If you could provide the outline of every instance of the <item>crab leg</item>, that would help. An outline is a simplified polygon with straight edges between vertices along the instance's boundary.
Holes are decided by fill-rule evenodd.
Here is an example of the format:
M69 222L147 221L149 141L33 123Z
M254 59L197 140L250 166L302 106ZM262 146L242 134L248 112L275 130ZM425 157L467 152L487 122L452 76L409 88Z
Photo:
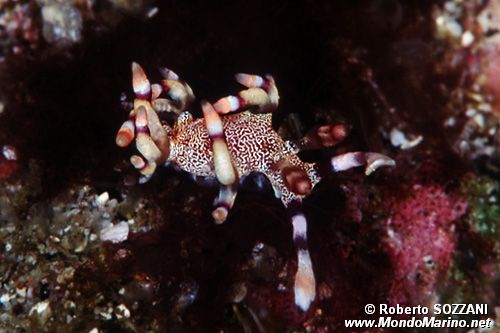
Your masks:
M219 116L210 103L202 101L201 105L208 134L212 142L213 159L214 163L215 174L219 182L222 184L216 204L217 207L213 213L214 218L217 223L221 223L225 221L229 211L233 204L237 191L237 186L239 179L238 173L234 164L225 139L223 129L223 125Z
M365 172L366 175L369 175L373 172L380 167L385 166L395 166L395 161L388 157L384 155L379 153L369 152L350 152L341 155L335 156L330 160L332 171L335 172L344 171L352 168L361 166L366 165Z
M129 117L130 119L124 122L118 132L115 140L117 145L121 147L126 147L133 141L135 137L134 124L136 112L136 100L143 100L147 101L150 97L151 93L151 86L149 81L141 66L134 62L132 64L132 83L135 96L134 105L134 109L130 112Z
M140 177L139 182L141 184L146 183L151 178L154 173L156 169L157 165L155 162L149 162L145 160L140 156L136 155L131 155L130 160L131 164L140 172L142 176Z
M136 99L149 100L151 96L151 85L144 71L141 66L137 62L133 62L131 66L132 72L132 84Z
M256 107L256 112L262 113L271 112L277 108L279 100L279 94L274 80L272 76L268 75L264 78L263 77L256 75L240 73L235 75L236 80L241 84L248 88L248 89L239 92L238 96L232 96L232 95L219 99L214 105L215 110L220 114L226 114L239 111L247 108Z
M212 213L212 215L216 224L220 224L226 221L228 214L234 203L237 193L237 186L229 186L221 185L219 192L219 194L214 203L215 208L216 207Z
M293 239L297 255L297 271L295 275L294 286L294 290L295 304L303 311L307 311L309 308L316 295L316 283L312 263L308 249L307 232L307 221L305 216L302 211L302 205L301 200L296 200L289 208L292 212L291 220L293 231Z
M176 73L171 70L166 68L162 68L161 72L164 78L160 84L156 84L152 86L153 90L152 103L154 109L159 112L174 112L179 114L188 108L195 98L194 94L190 86L186 82L182 81ZM167 94L169 98L160 98L160 96L163 92Z
M151 86L148 79L143 70L137 63L133 62L132 65L132 84L135 96L134 104L134 108L129 114L130 119L124 122L118 132L115 140L117 145L121 147L126 147L134 140L135 136L135 117L137 112L136 107L136 100L142 100L147 101L150 96L151 92Z
M316 295L316 284L311 260L308 248L307 233L307 220L302 209L302 198L311 192L313 185L312 179L308 173L306 165L300 162L296 165L292 163L289 159L283 159L271 167L276 171L275 185L283 190L281 198L284 204L290 212L290 216L293 232L293 239L296 251L297 259L297 270L294 281L294 292L295 304L303 311L307 311L314 300ZM279 187L279 182L283 185Z
M124 122L117 134L116 139L117 146L126 147L135 139L136 147L143 157L137 155L131 156L131 162L135 168L139 170L143 176L141 182L147 181L153 174L158 164L166 160L169 154L169 141L167 133L160 120L156 112L152 107L149 99L158 93L157 85L151 85L141 66L136 63L132 63L132 83L135 96L133 109L129 115L130 119Z

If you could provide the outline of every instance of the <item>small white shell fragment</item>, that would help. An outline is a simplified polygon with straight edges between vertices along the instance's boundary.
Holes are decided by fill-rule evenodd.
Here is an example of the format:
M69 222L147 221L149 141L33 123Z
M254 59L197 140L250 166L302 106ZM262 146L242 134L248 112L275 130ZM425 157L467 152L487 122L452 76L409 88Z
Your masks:
M118 243L124 241L128 238L129 228L129 226L127 222L120 222L116 224L102 230L101 229L100 235L100 239L103 241L110 241L114 243Z
M41 314L45 312L46 310L50 310L49 303L49 301L47 300L36 303L31 309L30 308L29 315L31 315L35 312L40 315Z
M108 192L103 192L103 193L99 195L96 199L96 204L99 208L103 208L105 206L109 199L109 195Z
M390 135L391 144L395 147L397 147L401 146L404 141L406 141L406 139L403 132L395 128L391 130Z
M422 259L424 262L428 262L433 260L433 259L432 255L426 255L422 257Z
M2 153L3 157L7 160L14 161L18 159L17 153L15 147L14 147L10 145L4 145L2 148Z
M125 304L119 304L116 309L117 317L122 317L129 318L130 316L130 311L126 306Z
M485 124L484 116L480 114L478 114L473 117L474 122L481 128L484 128Z
M444 125L447 127L452 127L456 125L456 119L453 117L448 117L450 118L446 119Z
M150 8L146 14L146 17L149 19L155 16L159 11L158 7L152 7L151 10Z
M408 140L406 136L403 132L396 128L393 128L390 133L390 137L391 143L394 147L398 147L404 150L412 148L418 145L422 141L423 137L420 135L411 140Z
M469 116L469 118L475 115L478 112L474 109L470 108L471 109L467 109L466 113L465 113L468 118Z
M447 24L446 29L450 35L457 38L461 36L463 31L461 25L457 22L453 20L451 20L447 22Z
M7 293L6 293L0 296L0 303L4 305L5 304L9 302L10 302L11 296Z
M444 4L444 6L445 10L449 12L450 14L454 14L457 10L458 8L456 4L452 1L449 1Z
M483 112L490 112L492 111L492 107L491 104L487 103L481 103L478 105L478 109Z
M444 25L445 21L445 17L443 16L438 16L435 21L436 21L436 25L439 25L437 26L442 27Z
M103 319L107 320L111 320L112 318L112 314L101 310L95 310L94 313L101 316Z
M461 39L461 43L463 47L469 47L474 41L474 36L472 32L470 31L465 31L462 35Z

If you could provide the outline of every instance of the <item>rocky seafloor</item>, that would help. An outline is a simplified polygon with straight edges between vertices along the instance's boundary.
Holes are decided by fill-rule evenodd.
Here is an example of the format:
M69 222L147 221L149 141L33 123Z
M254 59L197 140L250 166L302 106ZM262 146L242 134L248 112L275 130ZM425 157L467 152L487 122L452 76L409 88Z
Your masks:
M341 1L238 1L0 0L0 332L350 332L343 320L372 318L364 313L366 303L430 307L438 303L488 304L489 313L478 318L500 321L500 133L500 4L494 0L405 1L391 0ZM212 203L218 189L194 183L190 176L171 167L161 168L147 184L137 184L138 175L127 160L134 150L115 147L114 135L128 113L122 106L132 99L130 63L136 61L152 74L161 66L172 68L190 84L198 97L213 101L239 89L233 81L234 72L270 73L275 77L282 99L272 122L283 138L298 139L314 126L330 122L345 122L352 128L347 140L333 149L301 154L304 160L315 160L353 150L377 151L394 158L397 164L367 177L358 169L327 176L303 203L309 223L309 245L318 285L317 299L305 314L293 303L293 279L296 265L290 225L286 211L269 186L259 189L260 179L247 178L225 225L215 225L211 219ZM479 332L471 328L435 328L434 332ZM199 101L191 109L199 117ZM363 332L399 331L379 328ZM497 332L497 326L480 332ZM433 331L415 328L406 331Z

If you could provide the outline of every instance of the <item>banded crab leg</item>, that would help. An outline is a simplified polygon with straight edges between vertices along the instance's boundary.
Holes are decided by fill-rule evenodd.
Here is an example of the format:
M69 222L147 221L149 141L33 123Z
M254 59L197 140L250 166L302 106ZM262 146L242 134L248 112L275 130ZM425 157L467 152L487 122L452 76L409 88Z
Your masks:
M343 124L332 124L326 125L318 126L309 131L303 138L297 141L288 141L291 147L299 151L312 149L316 149L332 147L344 140L348 133L349 129L347 125ZM395 161L388 157L382 154L373 152L350 152L335 156L330 159L327 168L327 172L338 172L361 166L366 165L365 174L369 175L381 166L395 166Z
M302 199L310 193L316 181L316 177L312 174L313 170L313 164L303 163L297 159L284 158L272 166L274 176L272 180L273 186L281 191L281 200L290 213L290 221L292 225L293 233L293 241L295 246L297 259L297 269L294 280L294 294L295 304L303 311L307 311L314 300L316 296L316 283L312 263L308 249L307 232L307 220L303 212L302 205Z
M185 81L181 80L175 72L167 68L160 69L161 73L164 78L161 82L161 84L153 84L152 87L153 94L152 95L152 105L155 110L159 112L173 112L179 115L181 113L187 109L194 100L195 96L190 86ZM160 97L164 92L169 98Z
M143 156L137 155L133 155L130 160L132 164L142 175L140 182L144 182L148 181L154 172L157 165L163 162L168 158L170 146L168 135L150 101L155 93L143 69L136 63L132 63L132 83L135 96L133 105L133 109L129 114L129 119L123 123L117 134L115 141L118 146L125 147L135 140L137 150Z
M215 201L215 208L212 214L214 221L218 224L223 223L227 218L229 211L232 207L237 193L237 189L239 181L239 176L230 153L224 136L222 120L211 104L203 100L201 104L207 130L212 143L213 158L216 177L221 185L218 198Z
M265 113L274 111L277 108L279 100L279 94L274 80L271 75L267 75L263 78L262 76L240 73L235 75L236 81L249 89L240 91L237 96L230 95L220 99L213 105L216 111L220 114L226 114L250 108L255 112L260 113Z
M312 263L308 249L307 232L307 220L302 209L302 199L310 193L313 187L319 180L313 164L297 162L292 159L286 158L271 166L275 172L274 182L274 186L281 189L281 197L284 204L291 213L291 221L293 232L293 239L296 250L297 260L297 270L294 281L294 292L295 304L303 311L307 311L314 300L316 296L316 283ZM332 158L330 167L331 171L338 172L355 167L366 165L365 174L369 175L378 168L382 166L391 166L395 165L395 161L382 154L369 152L356 152L340 155Z
M307 311L314 300L316 296L316 283L311 259L308 248L307 233L307 220L302 210L302 199L297 199L286 207L292 212L291 216L291 220L293 232L293 240L296 251L297 259L297 271L294 280L294 294L295 304L303 311Z
M331 171L336 172L344 171L352 168L361 166L366 165L365 171L365 175L369 175L373 172L380 167L385 166L395 166L396 162L392 159L383 154L372 152L350 152L336 156L335 156L330 159L330 163Z

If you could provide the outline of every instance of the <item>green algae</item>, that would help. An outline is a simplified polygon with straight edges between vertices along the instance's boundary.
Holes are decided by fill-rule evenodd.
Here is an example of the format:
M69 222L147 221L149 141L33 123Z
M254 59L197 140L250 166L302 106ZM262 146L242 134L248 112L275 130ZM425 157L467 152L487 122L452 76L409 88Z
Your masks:
M471 176L463 182L462 188L468 199L469 208L468 223L471 227L473 231L477 232L483 239L496 242L500 242L500 218L499 185L498 181L485 176Z

